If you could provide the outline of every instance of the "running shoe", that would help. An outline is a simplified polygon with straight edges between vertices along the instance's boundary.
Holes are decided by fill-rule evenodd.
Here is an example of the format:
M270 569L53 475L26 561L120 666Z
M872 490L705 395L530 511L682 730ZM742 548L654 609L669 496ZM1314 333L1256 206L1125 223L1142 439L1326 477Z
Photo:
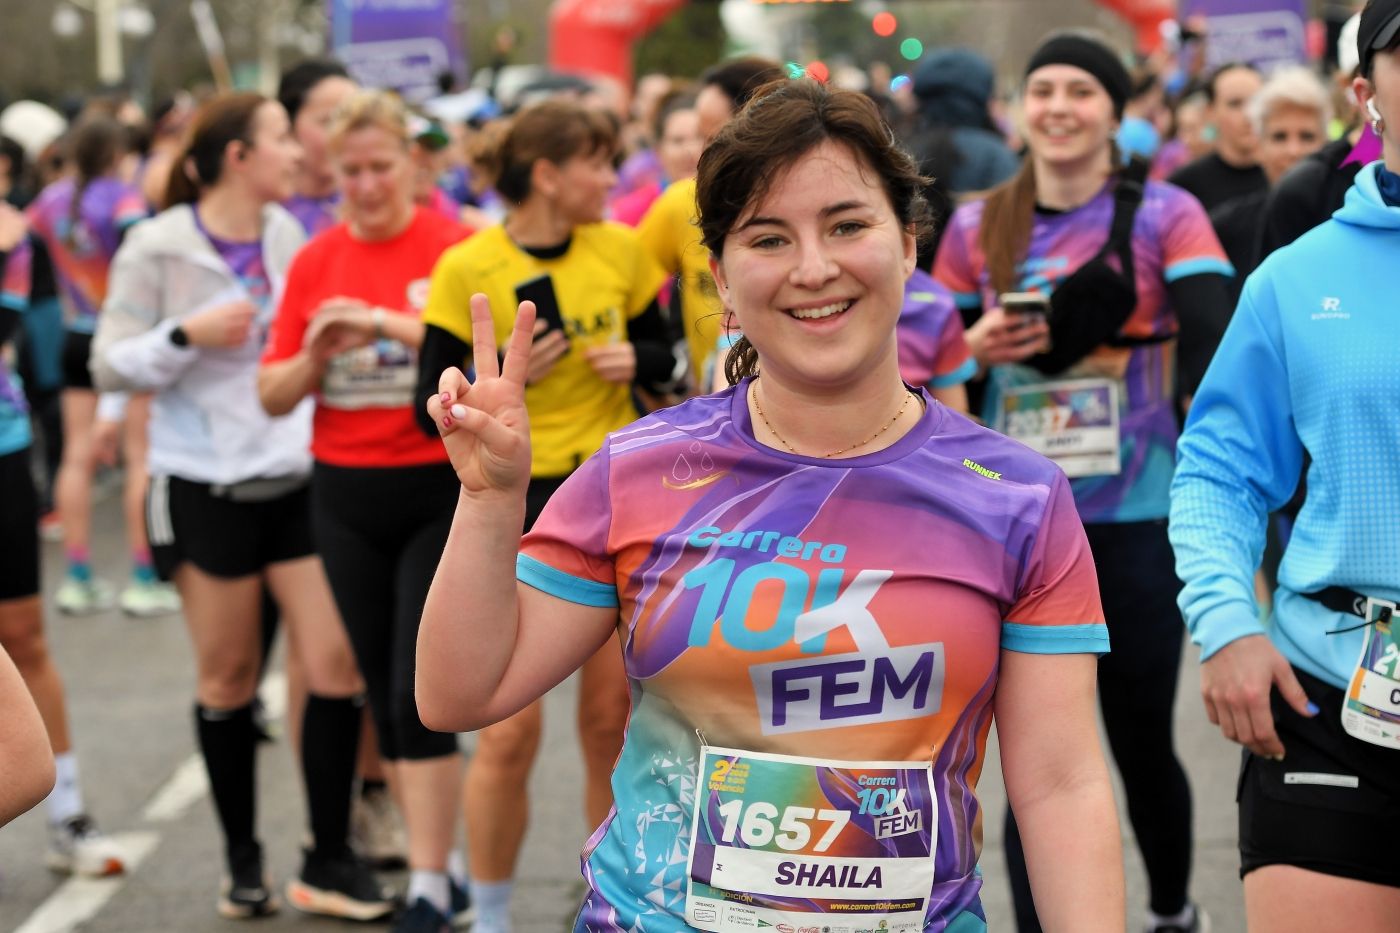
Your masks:
M342 855L327 857L310 850L305 855L301 875L287 884L286 892L289 903L304 912L360 921L369 921L387 917L396 906L392 892L380 884L368 866L348 850Z
M405 829L397 807L388 789L384 787L375 787L354 796L351 812L351 844L357 854L374 868L381 871L406 867L407 843Z
M451 913L450 922L453 928L463 930L470 928L475 920L476 913L467 888L465 884L459 884L455 878L449 878L450 904Z
M1200 905L1192 903L1192 918L1189 925L1171 924L1165 925L1149 923L1145 928L1146 933L1211 933L1211 922L1209 916Z
M277 912L280 903L264 870L261 847L254 842L251 848L230 856L229 874L222 882L216 910L225 919L248 919L265 916Z
M410 907L398 916L391 929L391 933L451 933L453 927L448 918L441 913L427 898L419 897Z
M125 870L125 855L117 844L100 832L93 820L87 814L79 814L50 827L50 845L46 855L46 863L51 870L62 873L93 877L101 877L119 874Z
M119 605L123 613L136 617L144 618L176 613L181 610L181 601L177 591L170 584L154 581L144 581L132 580L122 591L119 597Z
M87 615L111 609L116 602L111 585L97 578L83 581L70 576L61 584L55 596L55 604L60 611L69 615Z

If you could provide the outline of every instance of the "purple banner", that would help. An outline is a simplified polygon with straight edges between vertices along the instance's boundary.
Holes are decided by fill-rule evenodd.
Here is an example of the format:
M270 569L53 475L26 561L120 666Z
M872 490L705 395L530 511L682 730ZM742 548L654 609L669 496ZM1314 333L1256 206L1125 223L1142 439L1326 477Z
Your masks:
M1211 67L1231 61L1248 61L1266 71L1281 65L1306 63L1307 59L1305 30L1306 22L1306 0L1181 0L1182 17L1203 14L1208 20L1207 65Z
M454 0L327 0L332 54L344 62L355 79L365 86L394 89L410 101L420 101L438 94L437 79L442 72L451 71L461 83L466 81L468 65L454 11Z

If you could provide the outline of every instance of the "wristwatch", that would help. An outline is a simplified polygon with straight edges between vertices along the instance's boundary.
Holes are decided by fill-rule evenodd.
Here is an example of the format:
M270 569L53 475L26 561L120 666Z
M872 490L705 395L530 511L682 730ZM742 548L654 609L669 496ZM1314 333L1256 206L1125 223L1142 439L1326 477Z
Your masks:
M178 325L169 332L169 339L172 344L179 347L189 347L189 338L187 332L180 326Z

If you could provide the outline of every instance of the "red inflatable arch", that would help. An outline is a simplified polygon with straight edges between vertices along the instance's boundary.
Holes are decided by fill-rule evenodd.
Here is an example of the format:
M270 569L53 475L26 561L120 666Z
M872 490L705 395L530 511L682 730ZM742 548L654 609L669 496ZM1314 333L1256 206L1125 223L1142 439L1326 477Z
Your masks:
M617 80L627 87L631 85L631 61L633 44L685 4L687 0L557 0L551 9L549 20L549 63L553 69L564 72L603 75Z
M1099 4L1120 14L1135 29L1137 50L1149 53L1156 50L1162 44L1161 24L1165 21L1175 18L1177 10L1176 0L1096 0Z

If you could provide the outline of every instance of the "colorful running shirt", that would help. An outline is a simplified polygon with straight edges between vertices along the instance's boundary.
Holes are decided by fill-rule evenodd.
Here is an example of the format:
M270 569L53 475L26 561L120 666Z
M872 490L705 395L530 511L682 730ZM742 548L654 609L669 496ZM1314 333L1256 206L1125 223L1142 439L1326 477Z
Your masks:
M9 368L10 354L0 346L0 457L25 449L32 442L32 435L29 420L29 408L20 380ZM3 267L0 277L0 306L22 314L27 310L30 296L31 264L31 249L26 238L20 241L12 251L0 257Z
M261 240L241 241L227 240L214 235L205 227L196 207L192 212L196 227L207 239L228 267L259 311L266 310L272 290L263 255L263 245Z
M923 270L917 268L905 285L904 302L897 324L898 356L901 376L909 385L939 388L963 384L975 374L977 365L965 340L963 322L951 292Z
M983 417L989 424L1002 426L1027 443L1081 443L1098 446L1098 458L1079 457L1074 465L1063 459L1084 523L1110 523L1158 519L1167 516L1178 426L1175 408L1176 340L1167 340L1128 348L1101 346L1065 373L1050 378L1029 366L1001 365L989 372ZM1179 324L1166 287L1171 282L1197 274L1233 272L1203 209L1191 195L1167 183L1148 182L1134 225L1132 241L1138 304L1120 334L1133 338L1171 337ZM1077 210L1060 213L1036 212L1027 257L1018 268L1017 290L1048 294L1099 252L1106 241L1115 206L1110 184ZM978 241L984 201L974 201L956 210L941 244L933 275L953 291L960 309L991 308L997 303Z
M683 931L696 794L714 786L699 774L702 745L833 762L908 762L930 774L921 833L893 834L882 855L935 840L931 883L916 897L921 930L985 931L979 896L980 806L975 792L992 717L1000 652L1101 653L1109 648L1092 560L1065 478L1048 460L921 395L927 411L911 431L885 450L847 460L816 459L770 449L754 439L744 381L737 387L653 414L614 435L553 496L521 548L516 574L523 583L565 600L595 607L616 607L633 706L612 783L616 807L585 848L582 866L589 888L576 931ZM800 865L769 879L805 897L843 898ZM847 786L796 800L814 813L858 796L859 787ZM847 901L849 927L876 928L884 910Z
M309 239L335 225L339 220L339 206L341 198L339 191L335 191L321 198L295 194L281 205L292 214L301 224Z
M103 177L93 180L84 188L76 225L72 220L72 203L76 183L70 178L57 181L45 188L27 210L31 229L42 238L49 252L64 303L68 329L84 333L94 333L98 314L106 297L109 268L126 229L132 224L148 216L147 205L139 190L116 179Z
M507 345L517 309L516 287L543 274L550 276L571 348L545 377L527 387L524 398L529 409L534 477L565 477L597 450L608 433L621 428L638 417L630 386L602 380L589 364L583 352L588 348L627 340L627 323L642 314L654 300L665 278L629 228L610 222L577 226L563 254L544 259L519 248L498 224L445 251L433 273L424 323L444 329L464 342L471 343L470 297L477 291L488 295L499 348Z
M440 254L467 236L466 228L428 208L417 207L412 222L399 235L388 240L369 242L355 239L346 224L340 224L315 237L300 250L291 264L263 359L264 364L290 358L300 353L307 328L323 303L335 297L357 298L384 311L420 317L427 300L431 273ZM311 451L318 462L344 467L400 467L447 461L446 449L438 438L425 436L414 420L418 355L415 349L386 337L340 355L331 362L318 390Z

